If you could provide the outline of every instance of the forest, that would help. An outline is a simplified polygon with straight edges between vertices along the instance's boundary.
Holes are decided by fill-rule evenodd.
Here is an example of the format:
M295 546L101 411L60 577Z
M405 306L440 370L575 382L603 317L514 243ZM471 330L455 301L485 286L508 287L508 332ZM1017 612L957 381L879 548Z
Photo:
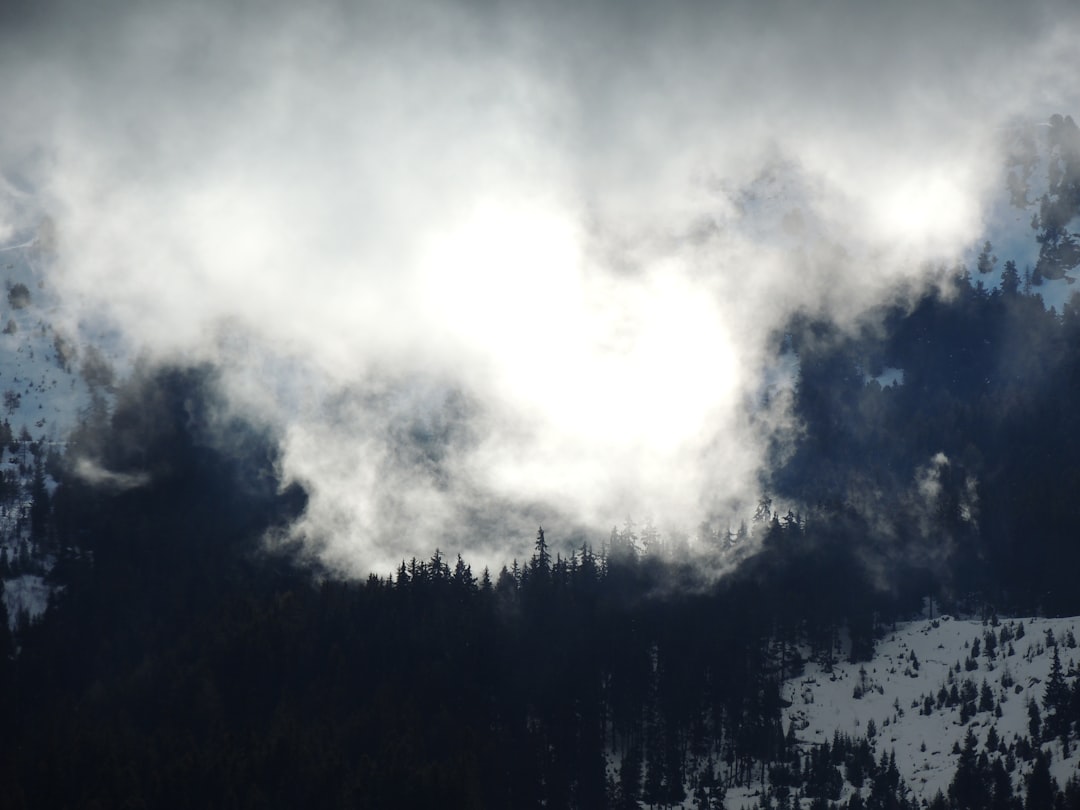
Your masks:
M54 597L39 622L0 623L0 790L4 807L694 807L717 808L733 785L767 784L762 807L913 808L890 756L875 757L864 739L844 737L805 747L781 721L781 685L808 661L870 660L885 628L928 609L969 616L1080 614L1080 544L1080 300L1059 313L1046 308L1012 266L1000 288L989 290L959 267L939 289L874 311L854 331L802 314L776 336L776 352L798 358L794 408L803 430L793 446L777 442L757 513L746 524L698 526L695 548L630 519L578 548L561 547L558 526L537 527L535 541L499 571L476 571L452 550L402 562L396 573L352 582L321 568L298 547L263 543L304 510L304 491L278 488L275 444L252 424L230 424L228 451L215 441L216 372L208 366L155 369L124 383L111 414L99 410L73 437L66 458L89 457L118 476L153 471L144 486L93 486L55 457L48 460L60 483L54 494L34 488L34 541L55 554ZM1057 679L1027 743L999 753L965 745L953 785L933 807L1080 807L1080 782L1051 783L1041 741L1080 739L1080 677ZM704 560L734 555L741 562L719 579L701 575ZM1008 759L1034 762L1033 774L1017 789L1008 776ZM880 385L885 368L903 369L902 383ZM841 803L842 780L868 788Z

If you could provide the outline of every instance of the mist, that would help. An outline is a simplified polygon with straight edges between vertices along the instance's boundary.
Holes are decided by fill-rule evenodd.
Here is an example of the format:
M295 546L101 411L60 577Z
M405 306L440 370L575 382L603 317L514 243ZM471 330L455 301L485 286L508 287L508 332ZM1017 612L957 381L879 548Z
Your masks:
M649 515L661 528L693 529L704 518L738 515L757 502L770 445L798 436L775 359L776 331L800 310L852 325L875 305L940 281L935 271L982 239L989 197L1002 186L1002 129L1075 109L1073 46L1080 36L1078 12L1066 3L747 4L331 2L310 3L42 4L11 6L0 21L2 238L20 241L47 219L56 228L48 280L62 294L69 332L119 334L115 352L159 362L210 362L221 369L230 407L271 430L281 446L281 480L305 487L309 507L291 531L329 565L345 573L385 572L436 547L493 565L527 552L538 521L549 527L551 541Z

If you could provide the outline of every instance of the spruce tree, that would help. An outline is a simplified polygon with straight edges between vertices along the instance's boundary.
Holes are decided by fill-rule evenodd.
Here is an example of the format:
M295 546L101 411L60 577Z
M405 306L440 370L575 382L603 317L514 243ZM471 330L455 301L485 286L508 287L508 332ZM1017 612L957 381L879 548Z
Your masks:
M1044 724L1044 735L1049 739L1059 736L1068 731L1068 709L1070 698L1069 690L1064 677L1057 645L1054 645L1050 671L1044 693L1043 706L1046 714Z

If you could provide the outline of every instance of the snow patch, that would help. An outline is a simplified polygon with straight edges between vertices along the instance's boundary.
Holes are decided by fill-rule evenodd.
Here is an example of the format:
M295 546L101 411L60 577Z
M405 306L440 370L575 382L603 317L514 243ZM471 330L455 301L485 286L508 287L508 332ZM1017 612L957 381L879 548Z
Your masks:
M3 597L8 614L10 627L14 631L20 614L25 613L31 621L35 621L43 615L46 609L51 589L42 576L31 574L25 574L3 582Z
M872 381L876 381L882 388L904 384L904 369L893 367L885 367L881 373L877 375L865 375L865 381L867 384Z

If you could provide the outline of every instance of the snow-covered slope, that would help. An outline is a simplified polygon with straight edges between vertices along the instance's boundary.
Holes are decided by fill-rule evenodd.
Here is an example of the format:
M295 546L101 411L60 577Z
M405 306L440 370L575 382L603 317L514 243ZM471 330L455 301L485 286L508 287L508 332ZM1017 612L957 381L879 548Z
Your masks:
M56 324L66 323L61 301L52 288L46 273L49 248L49 227L47 221L32 231L11 231L7 240L0 244L0 423L10 428L10 443L6 427L0 429L0 478L0 579L4 579L3 597L11 625L36 618L45 610L50 590L47 575L52 568L55 550L34 536L30 515L34 472L51 452L63 453L68 437L96 397L107 406L111 396L114 358L80 334L70 334ZM56 484L46 472L45 489L51 494Z
M877 757L895 751L896 765L913 798L930 801L939 790L945 794L956 772L959 752L970 729L983 751L992 728L1000 742L988 756L1005 758L1022 738L1031 739L1029 701L1034 701L1041 710L1056 649L1067 684L1073 684L1080 655L1076 639L1080 629L1080 618L1035 618L995 621L961 620L945 617L899 624L878 643L873 661L862 663L807 664L804 673L784 684L784 698L792 704L784 712L784 728L792 724L803 752L832 740L837 733L856 738L868 737ZM1075 747L1065 757L1057 740L1040 746L1052 755L1051 772L1060 786L1080 770L1080 752ZM736 808L753 803L753 790L730 791L727 807ZM1032 764L1014 755L1013 783L1019 788ZM845 799L854 789L845 785ZM983 695L985 683L991 699Z
M0 409L17 437L24 429L35 439L63 442L90 403L91 386L81 371L89 370L91 383L103 386L110 382L107 364L99 350L81 347L79 338L57 330L54 324L62 321L59 301L46 277L41 239L35 234L23 234L11 244L0 246L0 275L3 283L0 298Z
M1075 286L1077 271L1071 249L1055 238L1044 246L1048 233L1047 223L1041 220L1046 206L1052 209L1060 202L1059 211L1076 212L1075 203L1061 200L1069 195L1078 171L1076 126L1070 117L1053 116L1049 123L1020 122L1001 133L1004 143L1006 160L985 211L983 232L971 244L963 259L975 282L981 282L988 290L999 286L1005 262L1013 260L1021 277L1033 277L1031 292L1040 296L1047 308L1054 307L1058 313L1077 290ZM1060 234L1064 241L1072 244L1080 233L1080 215L1061 223ZM978 272L978 258L987 239L992 243L994 260L988 272ZM1052 268L1060 258L1061 268Z

